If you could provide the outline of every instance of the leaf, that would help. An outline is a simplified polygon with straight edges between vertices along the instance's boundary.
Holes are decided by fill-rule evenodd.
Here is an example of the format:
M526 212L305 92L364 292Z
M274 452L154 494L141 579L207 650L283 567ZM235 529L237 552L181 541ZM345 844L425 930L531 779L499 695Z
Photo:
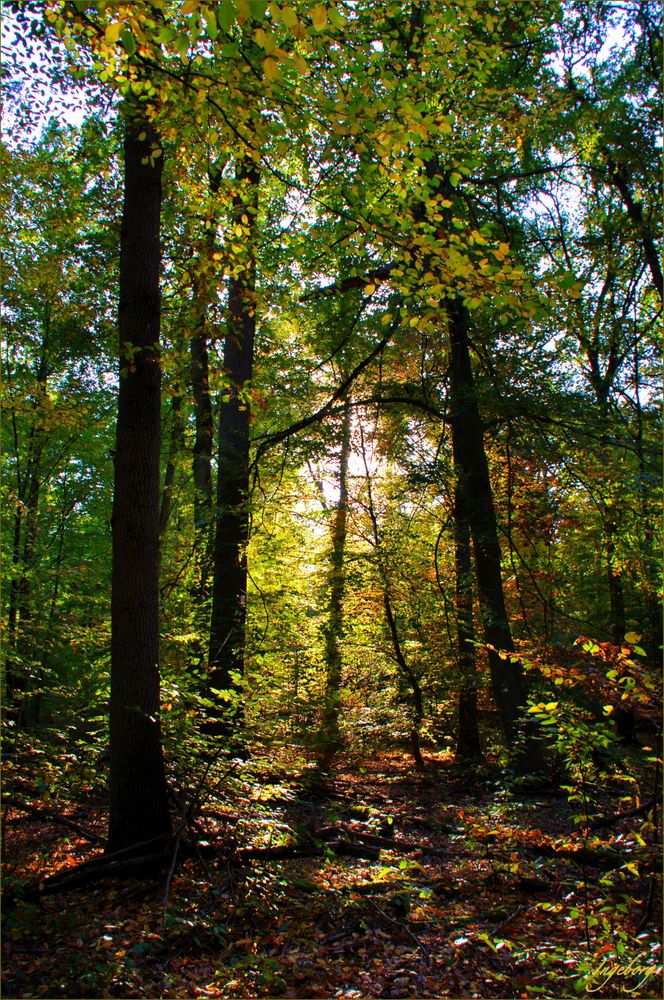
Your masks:
M237 10L235 3L230 0L225 0L216 7L217 21L221 30L228 31L236 20Z
M275 59L268 57L263 62L263 72L266 79L270 81L275 80L279 75L279 70L278 65Z
M625 634L625 641L630 644L635 644L640 642L642 638L641 634L631 631Z
M156 37L158 42L163 43L167 43L173 40L178 34L176 29L170 26L166 26L158 32Z
M218 36L218 25L216 16L214 10L206 10L203 13L203 17L205 22L207 35L213 42Z
M133 55L137 49L137 44L132 32L127 29L122 33L121 40L123 46L125 50L129 55Z
M323 6L319 5L311 11L311 17L313 25L316 30L322 30L325 26L327 22L327 11Z
M185 58L189 49L189 36L185 34L179 34L174 41L174 47L178 53L183 58Z
M105 30L105 41L109 44L115 44L120 37L123 27L123 23L119 21L107 26Z
M293 28L298 22L297 14L293 8L286 7L281 10L281 19L286 27Z

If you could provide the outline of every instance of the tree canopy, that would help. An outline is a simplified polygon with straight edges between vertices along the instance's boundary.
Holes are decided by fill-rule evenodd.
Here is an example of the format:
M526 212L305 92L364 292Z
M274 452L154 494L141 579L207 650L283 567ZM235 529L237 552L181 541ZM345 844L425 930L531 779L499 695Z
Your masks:
M3 197L6 242L2 343L3 728L12 957L7 996L28 996L35 983L17 953L34 926L50 936L36 900L123 875L166 882L161 928L117 951L111 960L48 976L56 995L188 995L182 980L158 983L159 948L186 951L185 911L203 954L227 951L217 982L203 972L204 996L302 995L267 931L255 963L235 961L253 900L267 926L282 887L306 893L310 859L326 857L340 898L365 901L387 935L404 934L427 970L417 982L381 979L331 973L303 980L315 995L561 995L561 990L650 995L657 969L661 763L661 262L661 10L654 0L456 0L284 2L256 0L29 0L5 4ZM512 928L522 910L446 924L430 869L442 832L477 857L496 841L541 847L536 873L509 855L499 877L532 890L524 928ZM91 831L103 850L73 870L31 876L15 819ZM546 895L574 854L587 866L566 897ZM467 942L484 951L479 975L451 974ZM344 883L349 857L372 863L364 884ZM527 795L557 802L550 832L543 800L528 819ZM379 781L410 781L387 807ZM389 906L367 886L397 880ZM428 815L424 845L413 844L418 808ZM354 940L369 917L343 910ZM535 945L538 920L551 946L546 959ZM353 787L368 813L348 813ZM389 846L398 824L404 862ZM464 820L463 788L477 796ZM430 816L447 795L444 824Z

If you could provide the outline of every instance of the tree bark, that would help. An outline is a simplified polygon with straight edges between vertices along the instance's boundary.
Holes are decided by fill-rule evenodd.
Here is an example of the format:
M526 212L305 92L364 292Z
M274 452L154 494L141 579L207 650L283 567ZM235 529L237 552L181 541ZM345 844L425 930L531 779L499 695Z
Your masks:
M343 627L343 602L345 586L345 574L344 561L347 533L348 491L348 466L351 448L351 403L347 399L343 410L339 462L339 494L333 520L331 539L331 559L329 581L330 587L328 621L325 631L326 680L322 735L323 741L330 749L339 745L339 717L342 662L340 643Z
M125 135L125 184L121 236L119 310L120 371L115 454L115 483L112 520L112 591L109 816L107 851L113 852L171 835L159 716L159 544L161 397L160 338L160 221L162 190L162 154L151 158L150 153L161 150L158 132L147 122L127 120Z
M411 716L410 743L412 756L417 770L425 770L425 764L421 754L420 734L424 713L422 692L418 677L407 661L403 649L392 604L388 572L384 557L378 520L374 504L369 469L366 457L364 435L360 426L361 445L366 477L368 503L367 508L371 524L374 544L380 576L384 610L394 654L401 676L410 686L413 698L413 710Z
M461 679L458 710L458 729L456 749L456 759L463 761L480 761L484 759L479 732L477 702L477 667L474 640L472 597L472 569L470 529L467 516L467 499L465 493L464 478L459 467L455 487L454 510L455 544L455 586L457 653Z
M657 291L661 302L664 302L664 281L658 251L649 226L644 218L642 202L635 200L630 185L626 167L608 158L607 160L609 177L622 199L628 216L640 240L651 275L653 284Z
M242 228L241 246L236 243L233 274L229 282L228 307L229 318L224 354L224 369L230 381L228 397L221 405L219 428L216 531L214 540L212 598L208 683L210 689L226 690L239 688L237 679L243 675L247 592L247 567L246 550L249 534L249 449L250 405L243 392L249 385L253 372L254 340L256 325L256 267L255 244L260 173L257 166L248 153L237 164L233 219L233 226Z
M471 363L469 345L469 317L461 300L458 296L448 305L448 328L450 355L450 407L454 457L462 482L466 514L472 537L476 576L484 637L488 650L492 692L499 711L505 742L512 752L516 766L539 770L542 756L540 742L525 732L517 747L519 728L526 700L521 665L510 658L502 659L498 652L513 653L514 648L504 600L497 522L484 444L483 431Z
M169 451L165 472L161 500L159 519L159 534L161 539L165 532L170 516L173 504L173 494L178 454L184 449L184 426L182 414L182 397L179 393L172 397L171 410L171 429Z

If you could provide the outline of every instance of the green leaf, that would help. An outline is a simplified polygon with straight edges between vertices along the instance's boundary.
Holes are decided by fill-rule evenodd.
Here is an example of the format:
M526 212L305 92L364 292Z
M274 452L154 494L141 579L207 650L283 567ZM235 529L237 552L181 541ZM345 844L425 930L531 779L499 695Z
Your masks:
M217 18L213 10L206 10L203 12L206 28L206 32L209 38L213 41L218 37L218 27Z
M133 55L137 49L136 41L131 31L125 29L121 36L121 41L125 50L129 55Z
M174 47L178 53L183 58L185 58L189 50L189 36L185 34L179 34L174 41Z
M228 31L235 22L237 15L237 11L236 4L231 0L223 0L223 2L217 6L216 11L217 21L220 28L224 31Z
M167 43L173 40L178 34L176 29L172 27L168 26L163 28L157 33L156 37L158 42L163 43Z

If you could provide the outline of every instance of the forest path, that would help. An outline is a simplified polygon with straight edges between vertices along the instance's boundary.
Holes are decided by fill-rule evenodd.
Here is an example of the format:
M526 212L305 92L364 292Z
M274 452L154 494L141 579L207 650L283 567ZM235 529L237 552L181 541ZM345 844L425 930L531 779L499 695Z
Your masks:
M296 857L231 864L221 859L189 861L176 870L167 892L166 881L110 882L14 908L6 918L3 965L4 997L484 997L571 996L586 944L586 918L606 895L599 883L607 865L577 864L572 855L580 846L567 800L551 789L515 790L491 767L462 772L446 755L428 755L426 772L418 774L400 752L383 752L367 757L340 755L324 763L312 759L298 766L281 756L247 764L247 779L237 780L234 824L229 828L212 809L205 823L210 844L236 841L239 847L294 849ZM90 853L90 845L59 824L9 816L6 878L40 878ZM374 857L338 856L329 845L340 838Z

